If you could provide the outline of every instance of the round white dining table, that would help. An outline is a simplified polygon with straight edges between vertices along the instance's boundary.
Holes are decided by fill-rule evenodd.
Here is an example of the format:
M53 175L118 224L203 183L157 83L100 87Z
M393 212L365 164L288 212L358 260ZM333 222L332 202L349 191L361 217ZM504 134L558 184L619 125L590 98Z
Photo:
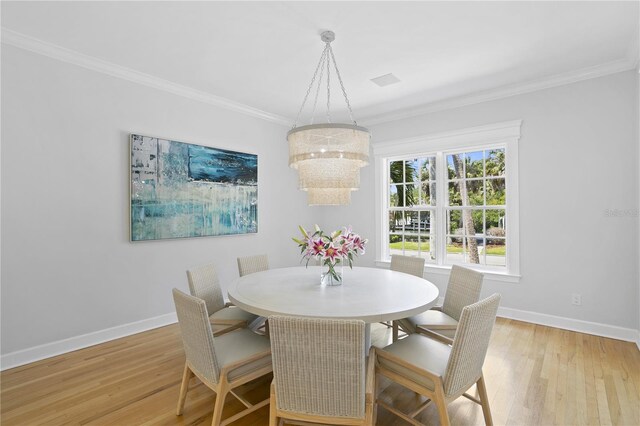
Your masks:
M439 294L438 288L429 281L412 275L386 269L370 268L365 267L343 268L343 283L338 286L326 286L320 284L320 276L328 268L315 266L306 268L302 266L266 270L241 277L231 284L227 291L230 301L240 308L260 316L280 315L342 319L358 319L367 323L367 347L370 346L370 323L399 319L418 314L434 306Z

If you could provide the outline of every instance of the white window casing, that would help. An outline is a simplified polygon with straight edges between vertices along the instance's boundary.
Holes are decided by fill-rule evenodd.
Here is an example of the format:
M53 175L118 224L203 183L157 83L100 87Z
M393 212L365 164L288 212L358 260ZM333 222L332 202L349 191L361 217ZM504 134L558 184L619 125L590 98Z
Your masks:
M431 273L449 274L450 265L445 264L446 252L445 236L446 232L445 208L441 205L445 199L445 189L447 176L446 155L453 152L480 150L500 146L505 147L505 159L506 213L508 228L506 235L506 267L492 267L485 265L463 264L466 266L483 271L487 277L497 281L518 282L520 277L519 246L519 196L518 173L518 145L522 120L511 121L404 139L383 141L373 143L375 183L376 227L376 263L380 266L387 266L389 262L387 255L388 240L389 236L386 216L389 204L389 183L388 162L414 156L436 155L436 199L439 207L435 209L436 262L426 264L425 269Z

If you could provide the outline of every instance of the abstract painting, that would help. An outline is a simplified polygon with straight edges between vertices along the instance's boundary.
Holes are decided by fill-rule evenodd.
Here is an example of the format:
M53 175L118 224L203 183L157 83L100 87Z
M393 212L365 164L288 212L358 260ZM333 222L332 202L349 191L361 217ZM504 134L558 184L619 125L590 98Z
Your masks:
M257 233L257 204L258 182L257 155L197 145L153 137L130 134L131 164L131 202L130 206L131 224L130 231L131 241L136 241L252 233Z

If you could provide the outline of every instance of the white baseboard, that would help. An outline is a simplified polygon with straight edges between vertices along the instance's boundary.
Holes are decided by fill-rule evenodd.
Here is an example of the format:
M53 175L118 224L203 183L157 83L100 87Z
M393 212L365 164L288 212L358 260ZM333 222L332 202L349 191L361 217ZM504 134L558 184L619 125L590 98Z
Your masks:
M167 314L143 320L106 329L25 349L0 356L0 371L20 366L26 364L91 346L138 333L175 323L177 320L176 312Z
M610 325L592 322L557 316L503 307L499 307L497 315L500 317L511 319L568 330L636 343L640 350L640 334L638 330Z
M177 317L175 313L163 315L86 334L6 354L0 357L0 371L59 355L134 334L164 326L177 322ZM501 317L569 330L627 341L635 342L640 351L640 331L632 329L545 314L503 307L499 307L498 316Z

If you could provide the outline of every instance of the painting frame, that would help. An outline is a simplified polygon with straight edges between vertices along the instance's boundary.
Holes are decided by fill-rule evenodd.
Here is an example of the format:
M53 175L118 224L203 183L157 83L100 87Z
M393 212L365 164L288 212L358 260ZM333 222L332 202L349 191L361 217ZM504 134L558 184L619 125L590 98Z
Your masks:
M258 154L239 151L137 133L129 133L129 242L160 241L161 240L258 234Z

